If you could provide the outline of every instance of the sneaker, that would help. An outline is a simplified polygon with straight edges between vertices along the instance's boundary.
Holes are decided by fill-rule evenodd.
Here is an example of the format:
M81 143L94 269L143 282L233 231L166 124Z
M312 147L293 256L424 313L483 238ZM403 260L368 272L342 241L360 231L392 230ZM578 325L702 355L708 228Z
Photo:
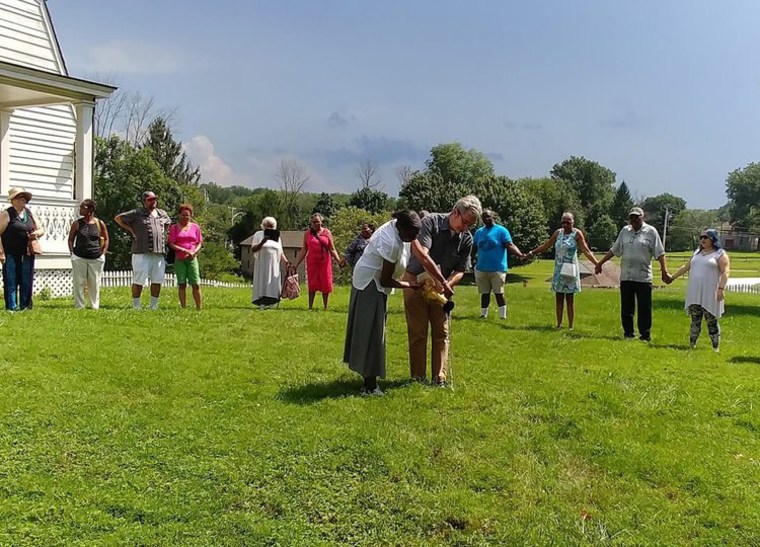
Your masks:
M377 386L374 390L370 390L364 387L362 387L360 391L360 395L364 397L381 397L386 394Z
M627 340L635 340L635 338L636 338L634 334L624 334L624 339Z
M444 380L434 380L431 385L438 388L447 388L447 382Z
M647 336L648 337L641 336L640 339L641 341L650 342L651 342L651 337Z
M720 351L719 347L713 347L714 352L719 353Z

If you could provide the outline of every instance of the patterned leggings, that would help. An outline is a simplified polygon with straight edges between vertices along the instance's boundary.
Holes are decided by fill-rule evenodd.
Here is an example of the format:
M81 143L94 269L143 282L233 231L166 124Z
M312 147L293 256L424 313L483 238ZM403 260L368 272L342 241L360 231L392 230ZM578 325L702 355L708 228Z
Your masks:
M693 304L688 306L688 312L691 318L690 335L690 345L695 346L701 331L702 320L703 316L707 324L708 332L713 348L718 348L720 340L720 329L717 318L701 306L696 304Z

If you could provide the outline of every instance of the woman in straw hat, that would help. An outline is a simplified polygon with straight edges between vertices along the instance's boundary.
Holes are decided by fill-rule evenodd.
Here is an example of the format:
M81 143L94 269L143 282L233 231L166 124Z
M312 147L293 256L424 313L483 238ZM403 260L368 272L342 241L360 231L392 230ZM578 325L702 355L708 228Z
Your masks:
M9 193L9 199L11 206L4 210L0 211L0 260L2 267L5 303L6 309L12 311L28 309L32 308L32 300L35 250L32 243L37 240L45 233L26 204L32 199L32 194L20 188L10 188Z

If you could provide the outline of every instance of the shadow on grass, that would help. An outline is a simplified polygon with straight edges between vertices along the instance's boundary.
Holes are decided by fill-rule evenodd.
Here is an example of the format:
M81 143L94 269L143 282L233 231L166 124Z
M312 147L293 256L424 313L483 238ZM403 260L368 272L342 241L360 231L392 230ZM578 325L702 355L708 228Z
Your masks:
M338 398L351 396L360 397L359 392L362 384L361 380L358 376L356 379L339 379L328 382L315 383L292 387L283 388L279 393L277 398L289 403L303 405L313 404L327 398ZM386 391L409 385L410 385L410 380L395 380L389 381L379 380L378 384L384 392Z
M726 305L726 315L737 315L758 316L760 305L756 306L741 304L736 304L729 301ZM659 299L654 303L654 307L660 309L669 309L681 311L685 313L684 306L684 301L681 297L680 299Z
M729 359L729 362L734 363L743 363L760 364L760 356L734 356Z
M685 344L662 344L650 343L649 346L653 348L664 349L670 349L686 351L690 350L689 345Z

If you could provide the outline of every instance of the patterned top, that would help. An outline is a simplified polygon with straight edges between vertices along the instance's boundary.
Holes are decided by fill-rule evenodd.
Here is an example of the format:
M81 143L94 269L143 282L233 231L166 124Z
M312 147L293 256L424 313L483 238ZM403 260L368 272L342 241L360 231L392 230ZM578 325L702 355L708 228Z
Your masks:
M570 234L565 234L563 229L558 230L557 237L555 244L555 266L552 279L551 289L556 293L576 293L581 292L580 273L578 263L578 247L576 237L579 229L573 228ZM561 275L562 264L569 263L574 265L575 273L575 278L568 278Z
M355 266L358 262L368 244L369 240L365 239L362 235L358 235L347 247L345 255L347 261L351 266Z
M131 254L143 254L150 253L165 254L164 233L165 229L171 225L171 220L167 213L161 209L155 209L155 215L144 208L139 208L121 214L122 221L133 229L136 234L136 238L132 241Z
M700 306L716 317L721 317L724 312L724 301L717 301L717 290L720 278L720 272L717 260L726 252L721 248L705 255L698 249L691 259L685 307L688 311L689 305L695 304Z
M614 255L621 257L621 281L629 281L651 283L653 279L651 261L666 253L656 228L643 222L641 228L637 232L629 225L624 227L620 232L611 249Z

